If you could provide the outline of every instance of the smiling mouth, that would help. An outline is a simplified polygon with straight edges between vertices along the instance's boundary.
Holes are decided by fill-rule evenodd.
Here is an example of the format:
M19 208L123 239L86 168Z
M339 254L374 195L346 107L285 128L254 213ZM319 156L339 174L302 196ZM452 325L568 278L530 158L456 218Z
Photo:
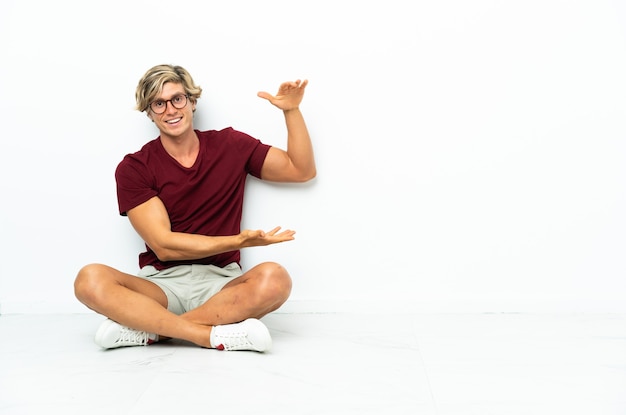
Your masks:
M176 118L171 120L166 121L166 123L170 124L174 124L180 121L182 118L178 117L180 118Z

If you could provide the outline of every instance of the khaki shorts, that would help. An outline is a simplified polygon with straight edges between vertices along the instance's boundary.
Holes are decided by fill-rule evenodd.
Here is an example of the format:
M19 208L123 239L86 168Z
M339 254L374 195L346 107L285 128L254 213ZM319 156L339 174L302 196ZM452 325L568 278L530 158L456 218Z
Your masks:
M203 304L222 289L227 283L242 275L243 271L237 263L232 263L223 268L212 265L203 265L197 264L176 266L159 271L152 266L146 266L140 270L138 276L154 283L160 287L167 296L168 304L168 310L179 315L196 308Z

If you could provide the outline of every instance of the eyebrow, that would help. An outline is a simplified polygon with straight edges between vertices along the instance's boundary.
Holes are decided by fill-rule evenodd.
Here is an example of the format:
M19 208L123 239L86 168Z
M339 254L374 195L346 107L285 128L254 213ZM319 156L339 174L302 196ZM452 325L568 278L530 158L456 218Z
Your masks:
M172 99L177 96L187 94L183 91L181 92L177 92L172 95L168 98L167 99L162 97L156 97L150 102L161 101L167 101Z

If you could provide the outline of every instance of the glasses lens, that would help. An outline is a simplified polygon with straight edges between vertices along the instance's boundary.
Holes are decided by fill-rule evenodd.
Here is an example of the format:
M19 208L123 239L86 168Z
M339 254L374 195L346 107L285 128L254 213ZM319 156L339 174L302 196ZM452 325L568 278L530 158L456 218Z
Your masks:
M171 99L172 105L177 109L181 109L186 106L187 102L187 98L186 95L181 95L176 96Z
M154 113L159 114L163 113L165 110L167 105L165 101L159 100L155 100L157 101L153 101L150 105L150 107Z

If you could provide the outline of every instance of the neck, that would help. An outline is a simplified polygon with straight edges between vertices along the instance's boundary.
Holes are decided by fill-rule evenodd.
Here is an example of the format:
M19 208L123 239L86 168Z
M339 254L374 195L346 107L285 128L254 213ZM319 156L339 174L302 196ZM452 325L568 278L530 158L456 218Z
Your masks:
M199 140L194 130L192 128L189 132L179 136L173 136L161 133L161 142L167 153L185 167L190 167L195 163L199 150Z

